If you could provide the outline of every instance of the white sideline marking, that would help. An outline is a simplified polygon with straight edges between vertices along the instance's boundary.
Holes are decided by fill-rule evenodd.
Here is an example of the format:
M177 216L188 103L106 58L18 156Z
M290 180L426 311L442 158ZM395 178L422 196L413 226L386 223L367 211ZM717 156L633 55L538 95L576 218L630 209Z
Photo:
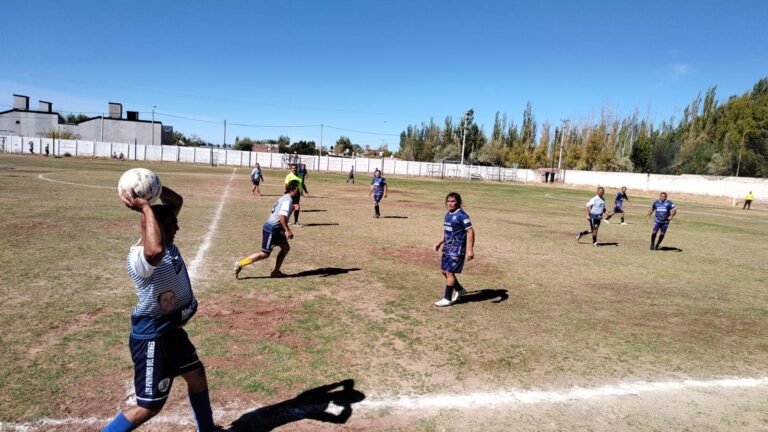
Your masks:
M201 264L207 250L210 246L214 233L216 232L225 201L228 195L229 189L237 169L235 167L226 186L218 207L207 233L195 257L189 267L189 276L193 286L197 276L197 271Z
M708 389L748 389L768 386L768 376L755 378L731 378L712 380L693 380L650 382L642 381L588 388L574 387L568 390L527 390L515 389L504 391L463 394L445 394L375 399L366 399L353 405L353 409L376 409L389 408L410 410L455 408L456 409L479 407L489 408L501 406L571 403L593 399L665 392ZM8 429L23 432L32 432L52 426L73 425L107 425L113 418L86 417L57 419L46 418L31 422L19 423L0 423L0 430ZM155 424L193 425L192 414L187 418L176 415L166 415L162 413L150 421ZM238 411L214 409L215 418L230 421L259 407L250 407ZM326 410L332 412L338 411L338 403L330 403ZM313 412L314 405L296 411Z
M52 173L45 173L43 174L39 174L37 177L42 180L50 182L68 185L72 185L86 187L103 189L116 190L118 189L115 187L110 187L91 185L84 184L71 182L67 182L48 178L46 176Z
M693 380L658 382L637 382L591 388L575 387L569 390L550 391L538 390L516 390L458 395L449 394L417 397L399 397L390 399L374 400L363 400L356 406L360 408L396 408L416 410L430 408L449 408L490 407L505 405L520 405L550 403L566 403L606 397L618 397L645 393L678 391L682 390L752 388L768 385L768 376L758 378L734 378L704 381L700 380Z

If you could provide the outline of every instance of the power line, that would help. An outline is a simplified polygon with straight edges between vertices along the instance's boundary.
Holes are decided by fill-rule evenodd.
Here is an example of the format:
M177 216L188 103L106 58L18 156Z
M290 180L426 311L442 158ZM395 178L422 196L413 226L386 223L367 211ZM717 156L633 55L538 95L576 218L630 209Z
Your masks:
M398 137L401 135L399 134L394 134L384 133L372 132L349 129L331 126L329 125L325 125L325 127L332 129L344 131L364 134L382 136L387 136Z

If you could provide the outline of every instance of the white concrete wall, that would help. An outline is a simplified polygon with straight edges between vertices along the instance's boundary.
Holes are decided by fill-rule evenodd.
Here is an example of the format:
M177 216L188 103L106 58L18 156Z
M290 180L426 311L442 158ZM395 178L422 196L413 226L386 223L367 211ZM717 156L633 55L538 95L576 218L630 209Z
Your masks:
M288 168L282 154L272 153L261 153L201 147L185 147L103 142L88 140L54 140L34 137L6 136L5 152L29 154L29 142L33 143L34 153L41 154L48 143L52 155L86 157L109 157L114 153L131 160L140 160L224 165L229 166L252 167L258 162L263 168ZM631 190L656 191L742 198L748 191L752 191L758 200L768 199L768 179L682 175L678 176L566 170L561 177L565 184L617 188L624 186ZM309 171L335 172L346 175L353 165L357 174L372 174L375 169L382 169L384 176L394 175L418 177L469 179L509 182L542 183L534 170L420 162L375 158L347 158L310 156L300 155L301 162L307 165Z
M765 200L768 196L768 179L741 177L725 177L694 175L666 175L606 172L568 170L563 173L564 184L602 186L612 188L618 188L625 186L629 189L648 191L661 191L713 196L734 197L741 200L747 192L752 191L758 199Z

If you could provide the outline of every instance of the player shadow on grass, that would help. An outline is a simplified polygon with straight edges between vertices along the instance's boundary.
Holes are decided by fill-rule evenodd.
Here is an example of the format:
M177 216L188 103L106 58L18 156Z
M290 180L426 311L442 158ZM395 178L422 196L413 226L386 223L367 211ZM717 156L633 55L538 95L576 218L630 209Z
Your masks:
M305 391L292 399L256 409L244 414L232 424L228 430L234 432L266 432L293 422L309 419L322 422L337 424L345 424L352 414L352 404L361 402L366 398L365 394L354 389L354 380L348 379L343 381L322 386Z
M617 242L598 242L597 245L598 247L607 246L619 246L619 243Z
M319 212L327 212L327 210L323 209L304 209L306 210L301 210L302 213Z
M305 223L301 225L307 227L326 226L337 226L340 224L338 223Z
M382 218L387 219L407 219L408 217L409 216L404 216L393 215L389 216L382 216Z
M679 248L675 247L672 247L662 246L656 249L657 251L676 252L683 252L683 250Z
M293 278L315 276L325 277L338 275L361 270L360 268L347 268L326 267L303 271L293 274L286 274L281 278ZM272 278L272 276L250 276L246 277L240 277L238 278L244 280L251 279L263 279Z
M458 304L493 300L492 303L500 303L507 300L509 296L506 289L492 289L488 288L474 291L468 291L467 294L459 298L454 304Z

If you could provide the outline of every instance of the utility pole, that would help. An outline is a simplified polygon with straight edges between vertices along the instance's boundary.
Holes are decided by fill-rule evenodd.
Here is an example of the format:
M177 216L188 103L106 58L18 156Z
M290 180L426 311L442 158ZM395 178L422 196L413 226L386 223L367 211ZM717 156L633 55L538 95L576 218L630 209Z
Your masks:
M746 129L742 134L742 138L740 147L739 151L739 155L738 159L736 172L735 176L738 177L739 175L741 159L742 159L742 154L744 145Z
M226 149L226 135L227 123L225 119L223 123L224 127L223 143L222 147Z
M464 159L466 140L466 135L467 125L469 120L473 115L473 109L469 109L471 110L466 111L462 123L463 128L462 143L461 158L461 162L460 162L463 167L464 163Z
M563 123L561 134L561 140L559 153L558 166L558 174L560 174L561 170L562 158L564 142L564 138L566 131L568 127L569 120L565 119L560 119Z
M152 114L152 127L151 125L152 133L152 144L154 147L155 141L155 112L156 106L153 105Z

